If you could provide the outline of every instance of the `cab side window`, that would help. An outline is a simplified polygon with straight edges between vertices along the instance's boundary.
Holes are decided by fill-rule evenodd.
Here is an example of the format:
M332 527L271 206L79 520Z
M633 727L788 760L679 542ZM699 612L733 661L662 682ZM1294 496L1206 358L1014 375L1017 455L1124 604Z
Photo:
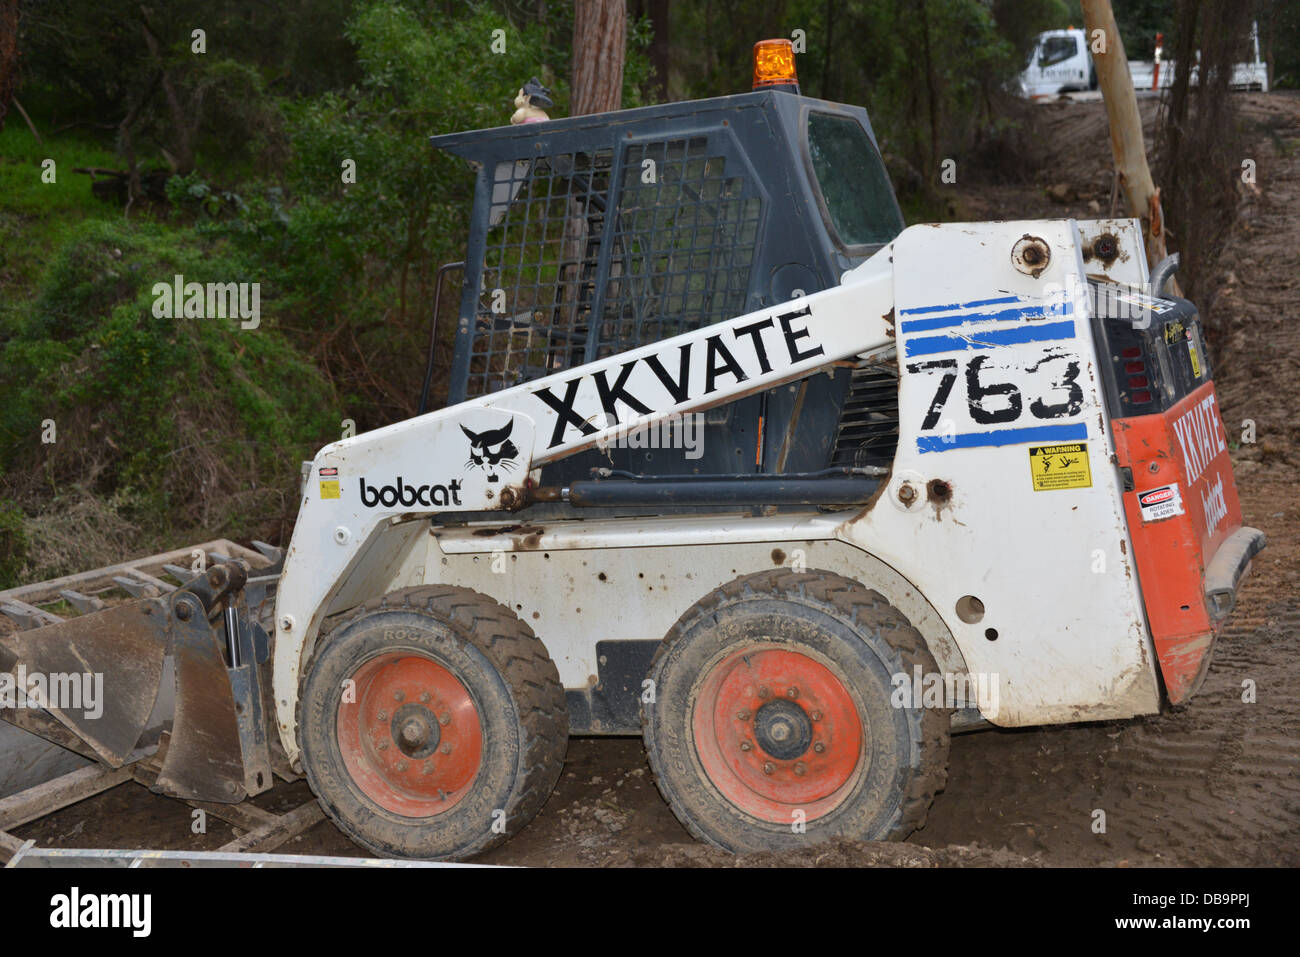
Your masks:
M887 243L904 228L894 201L891 184L881 158L862 127L855 119L812 111L808 116L807 145L816 184L829 219L827 224L843 246L852 247Z
M1047 67L1068 60L1077 53L1077 40L1073 37L1049 37L1044 40L1040 49L1038 63L1040 67Z

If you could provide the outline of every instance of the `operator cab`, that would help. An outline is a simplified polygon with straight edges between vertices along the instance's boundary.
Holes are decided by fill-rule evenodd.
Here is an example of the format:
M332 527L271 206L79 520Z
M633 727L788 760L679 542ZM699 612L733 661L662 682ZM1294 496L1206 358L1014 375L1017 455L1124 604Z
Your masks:
M477 174L447 402L454 404L828 288L903 230L903 219L865 110L800 95L794 82L777 79L745 94L432 137L432 146L466 159ZM541 485L563 484L597 474L632 477L800 474L887 468L897 444L897 372L894 362L850 365L769 390L544 466Z

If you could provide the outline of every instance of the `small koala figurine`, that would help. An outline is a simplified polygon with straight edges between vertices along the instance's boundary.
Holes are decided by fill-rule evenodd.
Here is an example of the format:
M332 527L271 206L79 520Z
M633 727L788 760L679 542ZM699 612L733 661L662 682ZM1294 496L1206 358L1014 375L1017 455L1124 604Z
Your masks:
M549 116L544 110L554 106L549 89L543 86L538 78L533 77L519 90L513 102L517 108L509 121L513 125L542 122L549 120Z

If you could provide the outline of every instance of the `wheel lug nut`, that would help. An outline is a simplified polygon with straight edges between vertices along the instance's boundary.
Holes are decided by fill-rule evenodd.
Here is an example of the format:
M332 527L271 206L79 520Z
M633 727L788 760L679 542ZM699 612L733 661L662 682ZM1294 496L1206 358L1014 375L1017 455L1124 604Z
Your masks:
M742 721L748 721L751 717L751 712L747 710L742 710L737 713L737 718Z
M395 701L401 702L405 699L405 695L403 691L398 690L393 693L393 697Z
M775 767L772 763L768 762L769 763L765 763L763 769L764 773L770 775L774 773Z
M448 743L443 743L440 749L442 754L447 755L451 754L452 750L452 746Z
M451 716L449 712L445 711L439 716L439 722L443 725L449 724L451 720Z
M761 699L767 699L770 695L770 690L765 686L760 686L758 690L758 697Z
M397 763L396 767L399 772L405 772L409 766L407 761L403 760Z
M812 721L822 721L822 713L819 711L813 711L810 716Z
M427 775L433 772L434 769L432 761L426 761L422 767L421 772L423 775Z
M799 691L797 687L791 686L787 691L787 696L792 699L796 699L799 695Z
M747 752L752 749L752 745L747 741L743 741L739 746L741 751Z
M383 751L387 750L390 744L386 741L380 741L377 747L379 751Z
M823 753L825 750L825 746L822 742L818 742L814 744L813 748L816 753Z
M431 696L428 692L422 692L419 699L422 703L426 703L430 700Z
M801 762L797 762L794 767L795 773L800 776L803 776L806 772L806 766Z
M388 720L388 714L386 710L381 709L377 715L378 720L383 721Z

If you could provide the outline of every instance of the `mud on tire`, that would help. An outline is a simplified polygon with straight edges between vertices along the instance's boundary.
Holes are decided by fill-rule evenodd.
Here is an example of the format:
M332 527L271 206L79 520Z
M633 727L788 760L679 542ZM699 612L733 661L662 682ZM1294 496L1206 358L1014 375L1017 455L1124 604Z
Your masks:
M558 672L541 641L511 611L483 594L461 587L424 586L399 590L365 604L320 638L312 656L300 696L298 716L304 766L311 787L334 822L357 843L383 856L428 859L463 859L500 844L524 827L544 805L560 774L567 745L568 717Z
M851 580L829 572L780 569L744 576L713 591L684 614L662 644L650 668L656 700L641 707L646 750L661 793L683 825L697 838L735 852L774 851L799 848L826 839L899 840L923 825L933 797L946 783L950 712L937 709L894 707L890 701L895 674L935 673L938 669L919 632L879 594Z

